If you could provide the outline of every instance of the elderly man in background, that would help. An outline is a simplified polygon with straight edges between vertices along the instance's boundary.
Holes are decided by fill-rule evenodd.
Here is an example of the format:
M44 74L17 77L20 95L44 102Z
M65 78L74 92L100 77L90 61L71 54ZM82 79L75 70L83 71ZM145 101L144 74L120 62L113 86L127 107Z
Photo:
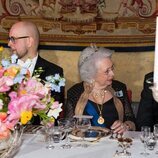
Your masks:
M11 48L11 52L14 53L18 56L18 59L17 63L22 66L23 66L27 65L31 75L34 75L35 74L35 70L37 70L40 68L42 68L42 73L41 73L39 78L40 78L43 80L45 80L47 76L52 75L58 74L63 77L63 69L57 65L54 64L49 62L46 60L40 57L38 49L40 36L39 31L37 27L34 23L27 21L18 21L12 26L9 32L8 45ZM51 93L54 98L60 102L64 103L64 89L62 86L61 92L54 92L54 91ZM35 124L39 124L38 120Z

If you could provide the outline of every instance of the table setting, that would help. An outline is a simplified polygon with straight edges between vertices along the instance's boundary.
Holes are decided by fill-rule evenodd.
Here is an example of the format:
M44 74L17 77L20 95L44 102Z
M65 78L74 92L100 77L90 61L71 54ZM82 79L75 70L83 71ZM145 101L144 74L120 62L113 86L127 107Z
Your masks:
M112 133L113 131L107 128L91 126L88 122L83 122L81 116L75 120L73 118L69 119L67 118L63 119L59 119L58 126L48 126L44 125L37 126L29 124L23 128L16 128L17 133L20 139L20 144L14 146L15 151L11 157L20 158L31 158L35 157L42 158L46 156L46 154L48 158L55 157L60 158L71 158L75 157L80 158L81 156L84 158L97 158L95 157L103 158L107 157L108 158L120 158L127 157L125 158L151 157L155 158L158 156L157 151L158 151L157 147L158 129L158 124L154 125L154 131L150 132L150 128L146 126L142 128L141 132L131 131L126 131L123 135L119 135ZM84 120L87 117L83 116ZM10 158L9 157L1 157L4 158ZM88 118L88 120L92 118Z
M119 135L112 133L113 131L106 128L92 126L85 122L86 128L81 127L79 126L81 122L77 122L72 119L63 119L59 121L63 122L57 126L50 126L42 125L38 126L30 124L23 128L22 133L18 133L21 138L20 141L20 145L16 146L12 156L10 157L19 158L31 158L36 157L41 158L45 157L48 158L52 158L52 156L55 158L80 158L82 155L82 158L97 158L95 157L103 158L107 157L108 158L122 158L127 157L125 158L151 157L156 158L158 155L158 151L156 142L158 137L158 125L154 125L154 130L152 133L148 127L142 127L142 132L130 131L126 131L123 135ZM4 157L2 158L9 158L9 156Z
M27 132L23 134L22 140L22 144L19 150L15 155L14 157L17 158L31 158L36 157L41 158L46 156L49 158L53 158L51 157L58 158L81 158L79 157L86 158L97 158L95 157L103 158L107 157L108 158L124 158L122 157L131 158L138 158L144 157L144 155L140 154L144 152L144 145L141 140L141 132L129 131L125 132L122 136L114 137L116 138L111 139L111 133L107 133L106 135L99 136L101 135L94 136L98 130L91 130L95 128L93 126L92 129L88 129L92 133L88 133L88 135L89 136L84 138L84 142L83 143L82 137L77 136L79 137L73 135L73 129L72 131L68 133L68 143L63 132L60 127L54 127L54 129L56 128L58 129L53 131L59 131L60 128L60 132L59 141L55 142L53 138L53 132L52 135L52 142L53 148L48 150L47 145L45 134L42 132L44 131L43 127L39 128L38 126L37 130L32 133ZM157 150L157 146L155 143L155 146L151 149L146 149L147 153L149 153L149 155L145 157L151 157L156 158L157 156L156 152ZM63 147L67 142L71 147L69 148L63 148ZM81 145L82 143L87 144L86 146ZM88 137L90 136L92 134L92 137Z

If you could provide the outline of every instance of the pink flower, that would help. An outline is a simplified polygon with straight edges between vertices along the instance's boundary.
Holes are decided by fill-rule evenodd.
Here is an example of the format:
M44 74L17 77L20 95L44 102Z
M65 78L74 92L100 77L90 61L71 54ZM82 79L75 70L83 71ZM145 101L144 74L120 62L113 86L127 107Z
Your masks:
M0 78L3 76L5 69L4 70L1 66L0 68Z
M14 99L17 98L17 93L14 91L13 91L9 93L9 96L12 101Z
M8 114L9 114L8 119L10 121L15 120L19 120L20 118L21 112L26 111L33 111L31 110L36 109L38 110L46 108L45 104L42 104L42 102L40 102L38 96L34 95L22 95L24 96L17 97L13 97L10 102L8 106L8 111L9 109Z
M51 109L55 109L59 107L60 105L58 101L54 101L56 102L53 102L52 106L51 104Z
M5 123L3 123L0 119L0 140L3 139L8 138L10 135L10 131L7 127Z
M2 60L0 64L0 91L1 95L0 102L0 111L6 111L4 113L0 112L0 139L1 137L1 133L3 134L4 133L9 131L7 130L13 130L15 125L20 122L22 123L20 124L26 124L32 119L33 115L39 115L39 116L43 122L47 122L48 124L53 125L54 123L54 119L58 117L59 113L62 110L61 107L63 105L56 101L54 103L54 98L51 98L51 88L49 82L48 83L40 80L37 75L33 77L30 76L27 72L26 68L23 68L16 64L16 60L12 58L10 59L12 60ZM59 77L59 75L56 77L55 78ZM39 72L40 74L40 69Z
M45 86L35 78L30 78L26 83L22 84L21 85L19 89L20 89L20 91L24 92L24 90L26 94L31 94L36 95L40 98L43 98L49 94L49 88Z
M12 85L13 85L13 81L10 77L4 76L1 78L0 79L0 92L5 92L9 91Z
M5 122L6 127L11 130L13 130L15 125L20 121L18 119L10 121L7 119Z

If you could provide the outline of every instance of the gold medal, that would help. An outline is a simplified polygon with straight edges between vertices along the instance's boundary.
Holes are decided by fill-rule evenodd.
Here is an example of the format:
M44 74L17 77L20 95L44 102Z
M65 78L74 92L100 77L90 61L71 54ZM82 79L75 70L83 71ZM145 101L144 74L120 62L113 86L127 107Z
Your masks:
M105 93L108 92L104 90L102 91L100 92L102 93L96 93L94 97L94 94L93 97L94 101L96 104L99 112L99 117L97 121L99 125L100 123L100 125L104 124L105 121L102 115L103 106L105 106L103 104L105 96ZM96 103L99 102L101 104Z
M104 118L101 116L100 115L97 121L99 124L103 124L104 122Z

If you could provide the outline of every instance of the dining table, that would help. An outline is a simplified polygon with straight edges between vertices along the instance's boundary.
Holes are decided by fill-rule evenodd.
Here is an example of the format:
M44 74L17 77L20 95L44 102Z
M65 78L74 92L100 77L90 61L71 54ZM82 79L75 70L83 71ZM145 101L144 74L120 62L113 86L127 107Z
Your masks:
M86 141L88 147L84 147L79 145L80 141L70 139L69 143L70 142L72 146L70 149L64 149L60 146L66 142L63 140L58 143L53 143L54 147L53 149L47 149L46 147L46 143L44 140L44 136L39 133L29 134L25 133L27 134L23 134L22 143L18 151L15 155L14 158L62 158L120 158L124 156L116 154L122 150L120 146L119 147L118 139L110 139L110 136L108 135L98 140L94 141ZM145 156L141 155L141 152L144 152L144 146L140 139L140 132L130 131L128 131L124 133L123 137L125 138L129 138L133 139L131 144L127 150L132 154L128 156L125 157L128 158L142 158ZM157 158L158 154L156 154L156 151L158 151L158 146L157 144L153 150L148 150L147 148L147 153L148 151L149 155L145 157L153 158Z

